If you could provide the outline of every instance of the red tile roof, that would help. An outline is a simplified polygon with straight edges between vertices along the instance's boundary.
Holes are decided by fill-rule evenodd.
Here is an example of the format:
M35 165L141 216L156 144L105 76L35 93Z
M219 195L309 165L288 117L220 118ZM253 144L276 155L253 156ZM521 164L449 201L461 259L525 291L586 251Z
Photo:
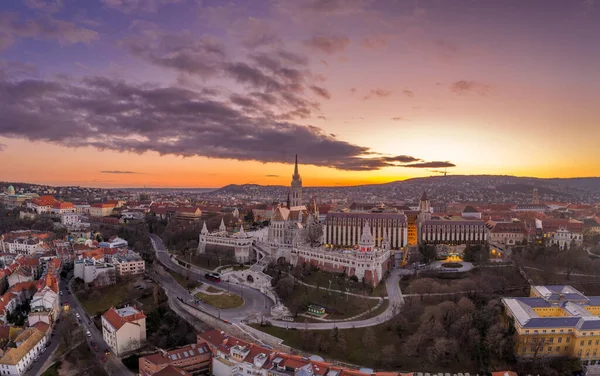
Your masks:
M70 202L57 202L53 204L53 208L56 209L70 209L74 208L74 205Z
M121 328L125 323L130 322L134 322L141 319L145 319L146 317L144 313L140 311L134 314L127 316L121 316L113 306L108 311L104 313L103 317L117 330Z
M191 374L180 368L169 365L160 371L155 373L154 372L154 376L190 376Z

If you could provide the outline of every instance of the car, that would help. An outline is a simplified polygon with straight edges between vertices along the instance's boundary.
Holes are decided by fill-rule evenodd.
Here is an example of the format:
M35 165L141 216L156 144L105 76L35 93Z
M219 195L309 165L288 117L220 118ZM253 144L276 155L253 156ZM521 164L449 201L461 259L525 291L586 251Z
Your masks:
M221 276L219 273L209 272L211 273L206 273L205 276L206 279L215 282L220 282L221 280Z
M76 312L75 316L77 316L75 317L79 319L80 317L79 313Z
M105 350L105 355L108 356L110 355L110 350L108 349Z
M88 337L92 337L92 335L90 331L88 331L90 330L86 331L86 336Z

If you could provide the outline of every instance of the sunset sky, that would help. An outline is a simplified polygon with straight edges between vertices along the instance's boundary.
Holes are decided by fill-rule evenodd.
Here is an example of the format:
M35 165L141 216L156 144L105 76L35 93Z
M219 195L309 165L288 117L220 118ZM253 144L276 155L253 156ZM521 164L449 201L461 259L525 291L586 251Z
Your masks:
M295 153L299 155L304 186L377 183L435 174L447 167L448 174L502 174L543 177L600 176L600 3L593 0L261 0L4 0L0 2L0 180L107 187L216 187L232 183L290 184Z

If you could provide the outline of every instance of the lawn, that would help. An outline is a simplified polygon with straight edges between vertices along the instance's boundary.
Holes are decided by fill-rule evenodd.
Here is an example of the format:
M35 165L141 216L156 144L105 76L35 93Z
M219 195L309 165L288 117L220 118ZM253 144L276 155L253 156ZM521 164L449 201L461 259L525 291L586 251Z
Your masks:
M231 293L225 293L218 295L212 295L206 294L199 292L195 296L199 299L212 306L216 308L222 309L226 309L235 308L241 306L244 302L242 298L238 295Z
M73 290L84 309L89 316L93 316L100 312L104 312L111 307L120 305L127 301L129 296L127 285L118 284L95 289L91 291L87 291L83 289L77 289L74 283Z
M206 289L206 292L211 293L219 293L223 291L223 290L217 288L212 286L208 286Z
M329 288L331 281L331 289L336 290L344 291L348 288L351 293L361 294L375 296L387 296L387 294L384 281L375 288L361 282L354 282L344 275L337 273L333 273L321 270L311 270L309 275L303 278L303 282L308 284L325 288Z
M146 311L148 311L154 308L154 283L143 282L146 287L140 290L134 287L142 283L138 280L119 282L114 285L94 289L86 291L81 283L73 283L73 290L88 315L93 316L99 313L103 313L111 307L119 307L125 304L135 304Z
M322 288L318 289L302 285L296 284L291 295L282 299L285 305L289 307L293 312L304 313L308 304L315 304L325 307L328 314L326 319L337 320L352 317L366 311L371 308L377 305L377 300L358 297L344 294L346 293L332 292L328 291Z

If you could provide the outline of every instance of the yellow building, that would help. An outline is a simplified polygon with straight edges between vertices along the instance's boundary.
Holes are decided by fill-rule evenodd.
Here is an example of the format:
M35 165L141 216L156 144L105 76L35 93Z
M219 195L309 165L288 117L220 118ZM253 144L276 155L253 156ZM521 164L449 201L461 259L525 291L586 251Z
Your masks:
M550 285L548 286L531 286L530 297L506 298L502 299L507 315L513 318L517 335L515 353L519 357L535 357L572 356L581 358L584 364L600 364L600 296L588 297L573 287L565 285Z

